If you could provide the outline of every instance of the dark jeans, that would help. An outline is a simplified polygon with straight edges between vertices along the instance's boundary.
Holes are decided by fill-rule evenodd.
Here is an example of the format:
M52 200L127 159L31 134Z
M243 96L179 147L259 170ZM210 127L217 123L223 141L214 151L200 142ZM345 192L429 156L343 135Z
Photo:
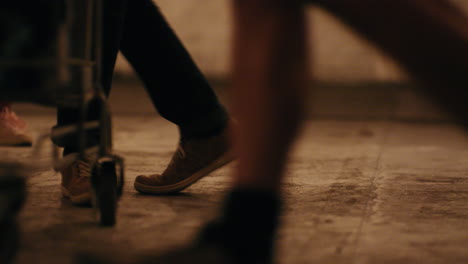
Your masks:
M182 44L168 24L159 10L151 0L104 0L104 21L102 51L102 84L106 95L111 90L112 77L117 54L120 49L142 80L153 103L161 115L168 120L178 125L183 139L198 137L205 137L217 134L225 128L228 117L226 111L220 104L214 92ZM79 119L79 112L75 109L59 108L57 117L59 126L76 123ZM76 136L65 140L56 140L56 144L65 148L66 153L75 151L77 142ZM97 144L99 137L98 132L89 133L87 142L89 146ZM91 109L88 119L93 120L98 119L99 113Z

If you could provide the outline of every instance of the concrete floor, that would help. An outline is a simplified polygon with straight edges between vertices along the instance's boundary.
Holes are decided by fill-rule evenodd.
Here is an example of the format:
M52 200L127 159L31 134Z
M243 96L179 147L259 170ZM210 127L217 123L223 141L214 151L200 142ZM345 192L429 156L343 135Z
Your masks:
M282 264L317 263L325 264L408 263L468 263L468 140L464 131L450 124L371 121L320 121L308 121L291 157L284 192L286 198L278 240L278 262ZM115 252L134 253L165 250L191 240L202 224L215 216L223 196L229 185L229 174L235 163L215 172L179 195L173 196L151 196L138 194L133 188L133 180L138 174L162 172L177 144L177 131L175 126L157 116L133 114L116 114L114 118L115 150L126 158L126 183L118 214L118 224L113 228L102 228L97 225L90 208L77 208L61 197L58 176L51 170L48 148L36 159L41 165L28 179L29 195L20 218L23 233L22 244L17 263L70 263L73 253L83 250L111 250ZM53 114L46 111L39 114L26 111L20 112L36 132L47 131L54 121ZM26 162L31 160L30 148L1 148L0 159L19 159Z

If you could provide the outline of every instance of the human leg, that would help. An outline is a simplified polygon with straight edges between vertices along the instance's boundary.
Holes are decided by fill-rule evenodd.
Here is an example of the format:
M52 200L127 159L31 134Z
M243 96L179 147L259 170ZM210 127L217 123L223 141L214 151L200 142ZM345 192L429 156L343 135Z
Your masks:
M468 126L468 113L466 109L466 103L468 99L466 88L468 81L468 29L467 25L468 21L467 15L449 1L441 0L416 0L412 1L398 0L384 0L380 1L362 0L341 1L337 0L318 0L317 2L371 41L394 58L421 84L421 88L430 98L456 117L464 126Z
M179 126L182 138L197 138L210 136L218 134L226 127L228 117L209 84L183 45L165 19L160 11L151 0L137 0L128 2L127 16L121 46L121 51L135 70L143 82L155 106L163 117Z
M133 0L128 3L127 13L121 45L121 50L143 82L155 106L162 116L175 124L179 127L181 138L178 148L169 165L161 174L143 175L136 177L135 188L141 192L159 194L178 192L184 189L212 171L224 165L232 159L232 155L228 152L229 148L227 128L228 124L228 116L209 84L159 10L151 0Z
M234 111L239 120L239 124L235 131L235 151L239 158L239 163L234 173L232 190L227 197L222 217L216 224L208 226L202 237L209 243L215 243L225 248L241 263L269 263L272 252L272 246L278 218L281 189L287 155L303 120L306 76L307 68L306 63L304 11L299 1L255 1L251 3L244 1L234 1L234 23L236 30L234 34L233 74L234 86Z

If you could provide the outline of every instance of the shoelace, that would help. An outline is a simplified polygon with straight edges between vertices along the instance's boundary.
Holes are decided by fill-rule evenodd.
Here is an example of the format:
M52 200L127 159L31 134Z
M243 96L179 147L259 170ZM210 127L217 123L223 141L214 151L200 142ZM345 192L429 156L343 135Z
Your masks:
M181 144L179 144L178 147L177 152L180 158L182 158L182 159L186 157L186 153Z
M184 159L186 157L186 153L182 146L182 144L179 144L174 156L171 160L169 164L168 165L166 170L169 170L173 168L177 162L175 158L176 157L181 158L179 159Z
M89 163L85 161L79 160L76 164L76 168L80 177L91 177L91 168Z

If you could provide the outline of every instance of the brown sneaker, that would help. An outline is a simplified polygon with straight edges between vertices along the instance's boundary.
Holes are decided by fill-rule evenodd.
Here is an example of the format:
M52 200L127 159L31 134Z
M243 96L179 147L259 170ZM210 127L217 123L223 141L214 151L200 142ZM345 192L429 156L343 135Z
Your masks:
M85 161L81 160L76 160L72 164L61 171L62 179L61 188L63 196L70 199L73 204L78 205L91 204L91 185L90 181L91 175L91 167L89 163Z
M180 144L171 161L165 171L161 174L145 175L141 175L136 178L134 184L135 189L143 193L158 194L165 194L178 192L183 190L210 173L233 160L233 156L230 150L229 138L226 131L220 135L204 139L200 139L188 140Z

